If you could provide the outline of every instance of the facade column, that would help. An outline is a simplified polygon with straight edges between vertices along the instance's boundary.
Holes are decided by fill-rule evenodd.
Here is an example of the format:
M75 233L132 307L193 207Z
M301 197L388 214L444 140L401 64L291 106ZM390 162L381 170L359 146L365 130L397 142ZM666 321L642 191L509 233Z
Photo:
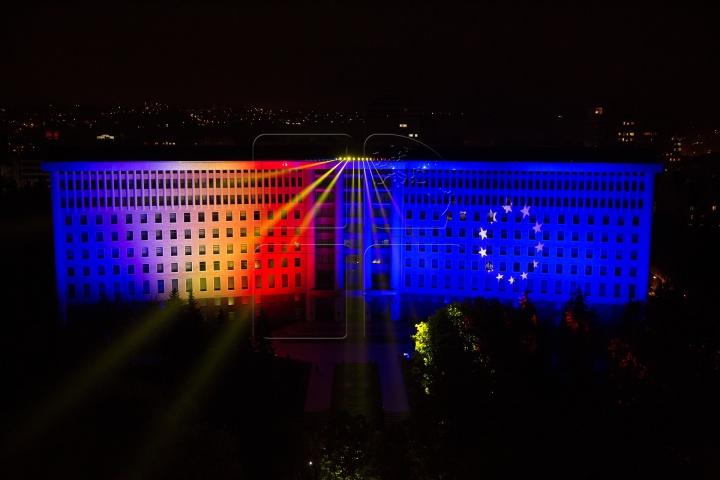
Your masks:
M311 218L307 224L306 228L301 231L301 234L297 241L301 244L301 252L304 252L303 258L305 269L305 291L306 317L307 321L315 321L315 299L314 293L316 286L316 268L315 245L315 219ZM315 202L314 191L310 191L310 193L303 201L301 208L303 221L305 221L311 213ZM309 168L301 170L302 176L303 186L300 191L311 186L315 179L314 169Z
M390 287L393 293L390 304L390 314L391 320L396 321L400 319L400 298L402 287L401 273L402 271L402 256L403 248L402 241L404 237L402 185L395 190L395 186L391 184L389 189L392 201L389 209L390 213L389 223L390 225L390 246L391 250L390 261Z

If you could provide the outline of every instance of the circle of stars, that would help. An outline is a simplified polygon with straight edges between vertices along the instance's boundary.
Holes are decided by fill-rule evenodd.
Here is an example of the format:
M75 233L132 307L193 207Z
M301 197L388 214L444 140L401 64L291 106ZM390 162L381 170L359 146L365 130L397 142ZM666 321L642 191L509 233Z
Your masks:
M529 272L523 271L517 279L512 275L507 278L507 282L511 285L518 281L528 279ZM487 215L487 221L491 224L497 222L497 212L490 209ZM485 242L488 238L488 231L481 227L479 231L479 237ZM525 205L520 211L524 218L530 216L530 206ZM536 221L534 226L531 227L536 234L540 234L543 224ZM545 244L540 241L534 247L536 252L542 254ZM491 273L494 268L492 261L486 260L486 272ZM512 213L512 203L502 206L505 214ZM480 247L479 252L481 258L488 257L487 248ZM498 271L496 278L498 282L505 279L504 275ZM539 265L539 262L533 259L533 273Z

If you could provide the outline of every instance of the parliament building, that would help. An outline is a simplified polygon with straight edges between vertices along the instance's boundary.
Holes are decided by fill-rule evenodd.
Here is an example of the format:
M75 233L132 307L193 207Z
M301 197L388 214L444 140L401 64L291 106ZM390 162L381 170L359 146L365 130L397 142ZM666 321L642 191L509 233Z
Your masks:
M99 302L103 297L142 301L164 301L174 288L185 298L191 290L207 316L222 312L228 319L261 306L273 315L288 315L300 320L344 320L348 297L364 298L366 319L418 319L448 302L481 296L516 302L523 291L541 308L556 310L579 288L598 309L617 312L628 301L647 297L654 177L662 169L658 163L614 158L612 150L577 154L578 148L564 151L490 151L471 159L449 160L381 159L361 156L314 160L55 161L42 164L50 174L58 300L62 312Z

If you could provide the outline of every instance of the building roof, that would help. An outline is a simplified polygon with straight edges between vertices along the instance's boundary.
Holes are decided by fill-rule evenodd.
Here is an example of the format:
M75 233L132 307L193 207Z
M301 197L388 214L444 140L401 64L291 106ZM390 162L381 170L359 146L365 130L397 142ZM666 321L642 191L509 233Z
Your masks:
M420 146L402 150L403 160L517 162L603 163L626 163L641 164L660 163L654 151L640 148L604 148L582 147L563 148L549 147L438 147L434 149L442 159L427 148ZM47 149L45 162L148 161L195 161L252 160L253 148L249 146L99 146L84 147L54 146ZM255 160L306 160L331 159L343 156L362 156L362 148L352 149L337 145L256 145L254 151ZM393 152L386 152L384 148L381 156L392 158ZM368 148L368 157L375 153Z

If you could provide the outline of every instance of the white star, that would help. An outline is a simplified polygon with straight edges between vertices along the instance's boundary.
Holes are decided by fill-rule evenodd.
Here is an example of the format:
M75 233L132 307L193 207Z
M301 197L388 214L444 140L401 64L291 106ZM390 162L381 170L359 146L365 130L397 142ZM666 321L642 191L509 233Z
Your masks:
M527 206L525 206L521 211L523 214L523 218L526 218L524 217L529 216L529 211L531 207Z
M510 284L513 284L515 281L515 279L511 276L508 281L509 281Z
M543 224L536 222L536 225L533 227L531 228L537 233L539 233Z
M512 212L512 204L511 204L503 206L505 213L509 213Z
M481 248L479 254L480 252L481 257L485 257L487 255L486 250L486 249Z
M481 227L480 230L479 235L484 241L487 237L487 230L485 230Z
M503 280L503 276L500 272L496 277L499 282L502 278Z
M521 275L521 277L523 280L527 280L527 276L529 275L525 272L524 271Z
M488 214L491 218L490 222L496 222L496 212L494 212L490 209Z
M537 252L541 252L543 248L544 244L540 242L539 242L537 246L535 246Z
M538 267L538 262L537 260L533 260L533 267L536 268Z

